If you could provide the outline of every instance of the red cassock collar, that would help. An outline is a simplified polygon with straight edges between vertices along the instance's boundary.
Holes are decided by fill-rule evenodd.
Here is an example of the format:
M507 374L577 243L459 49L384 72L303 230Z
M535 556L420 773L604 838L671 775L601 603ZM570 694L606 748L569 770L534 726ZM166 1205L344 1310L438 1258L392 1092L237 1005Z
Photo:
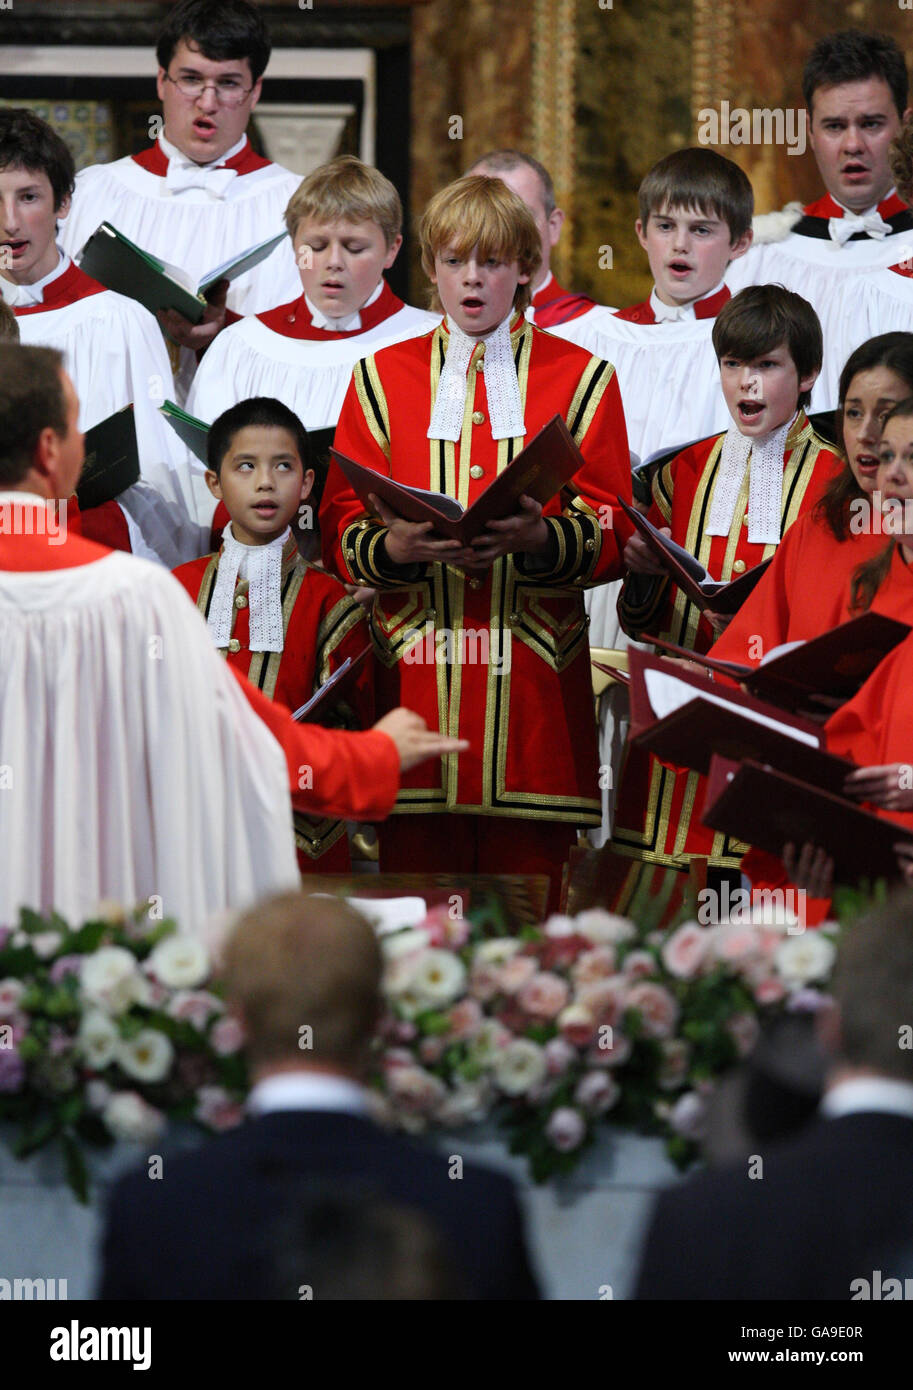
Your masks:
M44 535L6 534L7 527L0 528L0 571L27 572L56 571L85 565L104 558L112 553L110 549L85 538L79 532L79 512L74 498L68 505L68 527L65 539ZM4 516L4 508L12 504L5 497L0 503L0 519ZM26 497L21 505L26 507L30 501Z
M314 328L304 294L296 300L255 316L270 330L289 338L306 340L335 340L349 338L372 329L404 307L403 301L397 298L385 280L381 293L373 303L360 310L361 328L345 332Z
M248 174L268 166L271 161L256 154L251 147L249 139L245 138L245 145L239 153L216 167L234 170L240 175ZM160 177L167 176L169 161L157 140L148 149L132 156L133 160L146 171Z
M71 261L64 271L43 288L43 303L14 307L14 313L19 317L62 308L79 300L104 291L106 287L90 277Z
M803 216L817 217L828 220L832 218L842 218L847 215L844 209L828 194L804 207ZM877 212L886 220L891 217L909 211L908 207L895 192L877 204Z
M720 290L693 303L695 318L701 320L715 318L731 297L731 291L724 285ZM649 300L642 303L617 311L615 316L623 320L640 324L652 324L656 322L655 315Z
M546 329L557 326L576 318L595 306L595 301L587 296L568 291L559 285L554 277L533 295L532 304L536 326Z

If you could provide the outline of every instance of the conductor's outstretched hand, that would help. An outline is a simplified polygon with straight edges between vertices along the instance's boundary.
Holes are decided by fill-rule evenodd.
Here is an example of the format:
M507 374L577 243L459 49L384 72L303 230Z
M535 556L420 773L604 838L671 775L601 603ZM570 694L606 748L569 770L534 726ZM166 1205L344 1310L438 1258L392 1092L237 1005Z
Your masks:
M374 728L387 734L395 743L399 754L402 771L407 771L428 759L466 750L470 746L468 740L446 737L429 728L423 718L416 713L403 707L398 707L387 714L375 724Z

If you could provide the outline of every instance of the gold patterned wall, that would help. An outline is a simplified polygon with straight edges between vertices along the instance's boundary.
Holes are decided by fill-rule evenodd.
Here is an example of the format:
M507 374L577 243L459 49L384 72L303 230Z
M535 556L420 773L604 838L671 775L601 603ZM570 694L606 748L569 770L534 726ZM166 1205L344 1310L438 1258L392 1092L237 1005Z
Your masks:
M633 233L638 183L650 165L670 150L696 142L700 110L729 108L801 108L801 72L807 51L822 34L853 25L887 32L898 42L913 67L913 13L893 0L751 0L531 0L471 0L456 8L450 0L431 0L413 10L413 210L417 215L433 191L465 170L480 151L495 145L520 145L550 167L567 220L554 264L560 279L606 303L625 305L643 297L651 285L645 259ZM808 201L820 191L812 152L791 155L784 144L720 145L714 146L743 167L753 181L758 212L795 200ZM462 116L462 140L450 139L448 121L453 114ZM424 291L424 276L413 262L413 293Z

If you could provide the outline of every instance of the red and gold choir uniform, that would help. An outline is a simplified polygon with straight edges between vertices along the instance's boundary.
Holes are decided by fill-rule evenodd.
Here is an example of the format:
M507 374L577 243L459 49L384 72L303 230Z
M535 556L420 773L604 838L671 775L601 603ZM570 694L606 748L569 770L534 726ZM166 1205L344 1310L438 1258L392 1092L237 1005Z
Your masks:
M344 577L379 590L372 621L377 656L376 695L380 712L402 704L420 713L432 727L469 740L470 750L406 773L392 820L379 839L381 868L499 872L551 872L554 904L562 866L579 825L598 824L600 816L596 730L582 589L618 575L621 547L616 499L630 497L630 470L621 401L611 365L545 334L516 314L509 328L527 434L495 441L491 436L484 370L485 342L472 349L460 441L428 440L427 433L450 335L444 322L432 333L385 349L358 364L337 426L336 447L362 463L407 484L443 491L469 506L555 412L563 416L587 461L566 490L544 508L553 544L548 567L538 569L522 553L499 558L487 572L470 576L440 563L408 568L390 565L382 546L387 529L365 515L365 508L334 466L320 508L325 561Z
M616 906L625 909L637 885L641 863L686 871L694 858L707 859L712 865L736 869L746 847L699 823L704 796L703 780L697 773L676 773L648 753L629 745L623 773L611 850L636 861L626 872L623 864L614 866L615 873L623 877ZM715 579L729 581L774 554L776 547L748 541L748 508L750 468L746 470L728 536L707 536L706 531L724 435L693 445L664 466L654 478L650 521L671 528L672 538L696 556ZM786 437L781 503L781 535L818 500L821 490L842 466L800 410ZM652 585L650 597L637 607L625 587L619 609L628 631L654 634L703 654L713 645L715 632L695 604L675 585Z
M222 651L228 663L267 698L295 710L349 657L355 658L370 641L364 609L333 576L304 565L291 536L283 552L281 572L284 645L282 651L250 651L249 582L239 578L235 587L232 628L228 649ZM346 873L351 868L345 822L335 818L313 820L296 812L294 819L296 849L301 873ZM174 573L205 618L208 614L218 571L219 553L180 566ZM359 723L367 725L373 718L370 669L363 667L352 702Z

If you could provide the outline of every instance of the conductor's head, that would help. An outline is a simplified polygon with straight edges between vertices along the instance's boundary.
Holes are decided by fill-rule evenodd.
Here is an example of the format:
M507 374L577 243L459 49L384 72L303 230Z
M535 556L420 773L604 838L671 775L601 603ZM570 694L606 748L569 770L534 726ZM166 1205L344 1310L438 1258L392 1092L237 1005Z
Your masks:
M84 456L84 440L78 425L79 403L74 386L64 369L62 355L54 349L0 341L0 488L37 494L46 499L65 499L74 493L81 472Z
M265 901L240 919L225 947L223 973L229 1005L244 1026L248 1055L255 1081L273 1074L307 1069L356 1078L364 1071L371 1038L380 1013L382 957L374 932L362 916L341 901L289 892Z

